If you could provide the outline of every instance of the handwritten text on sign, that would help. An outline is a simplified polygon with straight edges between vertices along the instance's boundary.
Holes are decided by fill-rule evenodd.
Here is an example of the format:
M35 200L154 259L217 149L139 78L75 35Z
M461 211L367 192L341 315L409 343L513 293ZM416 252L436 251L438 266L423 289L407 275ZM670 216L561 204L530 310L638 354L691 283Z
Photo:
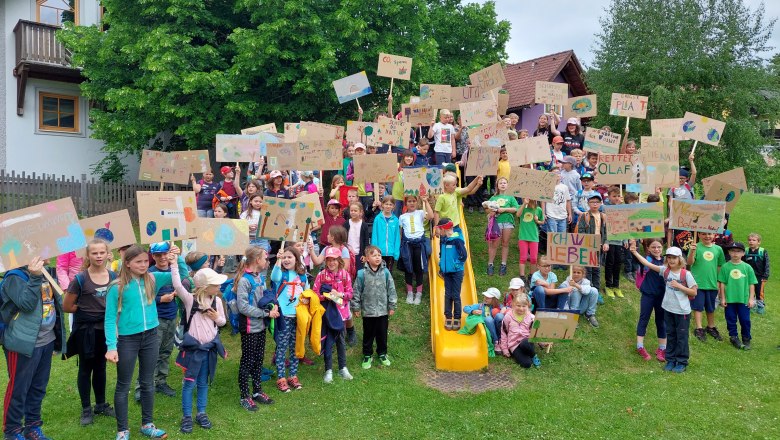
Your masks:
M561 83L540 81L536 81L535 86L535 102L537 103L559 105L564 106L568 105L568 83Z
M548 233L548 237L547 258L551 264L576 265L590 267L599 267L599 249L601 242L601 238L595 234Z
M672 199L670 211L670 229L680 230L719 233L723 233L723 222L725 218L726 205L726 201L687 200L683 199Z
M621 138L621 134L589 127L585 131L585 138L583 146L584 150L604 153L609 154L614 154L619 153Z
M378 76L387 77L405 80L409 80L410 78L413 58L383 53L379 53L377 73Z
M474 73L469 76L471 84L481 87L482 89L486 91L501 87L506 83L506 79L500 63L497 63Z
M599 182L603 184L618 184L645 183L646 179L644 171L644 167L641 162L641 155L637 154L632 155L630 154L599 154L599 162L596 170Z
M533 200L549 202L553 200L556 185L559 181L559 177L553 173L520 167L513 168L508 179L508 186L506 194L516 197L528 198Z
M617 116L622 116L642 119L646 118L647 107L648 101L648 97L644 96L632 95L627 94L613 93L610 106L610 115Z

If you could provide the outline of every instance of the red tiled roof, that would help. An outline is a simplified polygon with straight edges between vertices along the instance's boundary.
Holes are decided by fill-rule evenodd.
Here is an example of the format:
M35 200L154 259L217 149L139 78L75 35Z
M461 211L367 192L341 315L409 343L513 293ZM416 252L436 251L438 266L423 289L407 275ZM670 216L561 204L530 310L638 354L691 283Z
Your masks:
M534 104L535 96L535 81L553 81L559 73L563 74L564 78L569 85L573 96L589 94L588 88L583 79L583 70L576 56L572 50L561 52L514 64L509 64L503 69L507 81L505 88L509 94L509 109L518 108Z

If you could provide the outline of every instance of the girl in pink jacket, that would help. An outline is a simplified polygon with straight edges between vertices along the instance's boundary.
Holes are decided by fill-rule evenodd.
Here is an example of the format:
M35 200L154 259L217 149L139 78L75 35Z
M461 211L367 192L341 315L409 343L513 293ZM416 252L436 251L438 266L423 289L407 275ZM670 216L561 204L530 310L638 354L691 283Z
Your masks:
M530 304L527 295L518 295L512 301L511 312L506 315L502 323L500 336L497 351L513 359L524 368L529 368L533 365L538 368L542 365L535 353L534 345L528 339L534 319L534 315L530 311Z

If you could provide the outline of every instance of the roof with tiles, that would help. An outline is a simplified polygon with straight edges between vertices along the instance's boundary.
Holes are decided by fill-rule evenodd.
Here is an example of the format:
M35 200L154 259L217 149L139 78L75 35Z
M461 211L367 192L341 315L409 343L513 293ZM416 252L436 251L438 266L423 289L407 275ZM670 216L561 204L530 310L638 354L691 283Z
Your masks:
M509 94L509 109L515 109L533 105L535 98L535 81L553 81L560 73L569 85L572 96L579 96L589 94L589 90L584 80L584 71L572 49L514 64L509 64L503 69L507 81L505 88Z

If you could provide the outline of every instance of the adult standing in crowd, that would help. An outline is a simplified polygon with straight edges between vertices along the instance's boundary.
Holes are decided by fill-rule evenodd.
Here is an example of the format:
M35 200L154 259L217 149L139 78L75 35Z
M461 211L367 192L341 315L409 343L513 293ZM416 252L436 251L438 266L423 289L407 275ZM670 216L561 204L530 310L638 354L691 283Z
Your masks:
M582 149L582 145L584 144L584 135L583 135L577 118L572 117L567 120L566 130L562 135L564 142L562 150L568 157L573 149Z
M193 174L191 177L191 181L193 189L196 194L197 212L199 217L213 218L214 216L212 204L214 197L220 188L220 185L213 181L214 175L210 168L203 173L203 178L197 182Z

